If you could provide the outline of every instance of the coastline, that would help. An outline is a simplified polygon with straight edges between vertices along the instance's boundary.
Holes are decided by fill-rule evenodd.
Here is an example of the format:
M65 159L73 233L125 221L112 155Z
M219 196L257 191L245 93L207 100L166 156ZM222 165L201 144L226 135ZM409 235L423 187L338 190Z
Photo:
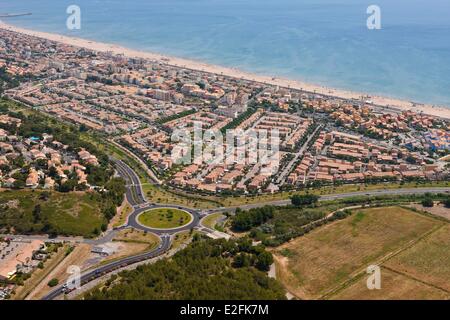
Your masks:
M0 20L0 28L65 44L77 47L89 49L95 51L104 52L109 51L115 54L122 54L128 57L134 57L160 61L160 62L179 67L212 73L232 77L245 79L282 87L287 87L345 99L352 99L361 100L361 98L371 100L373 104L385 107L389 107L397 109L401 111L405 110L409 110L434 116L450 119L450 106L448 108L427 104L415 103L400 99L352 91L327 87L290 79L280 78L273 78L269 76L258 75L232 68L209 64L197 61L144 51L131 49L118 45L99 42L56 34L26 29L14 26L6 23Z

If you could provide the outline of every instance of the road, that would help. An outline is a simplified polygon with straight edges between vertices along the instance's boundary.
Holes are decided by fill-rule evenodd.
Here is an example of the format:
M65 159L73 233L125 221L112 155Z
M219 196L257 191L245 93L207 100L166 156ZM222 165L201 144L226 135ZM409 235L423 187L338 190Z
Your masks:
M200 219L206 215L196 210L179 206L173 205L149 203L145 196L138 176L130 167L120 160L113 160L120 176L124 178L127 183L126 192L127 199L133 207L133 212L129 215L128 223L121 228L131 227L137 229L157 234L161 240L160 245L155 249L149 252L121 259L88 271L81 276L81 283L85 284L106 274L115 270L140 262L157 257L165 253L170 249L171 243L171 235L186 230L196 228L204 232L210 233L215 231L200 225ZM136 221L139 214L148 210L156 208L175 208L186 211L191 214L193 218L189 224L178 228L170 229L156 229L143 226ZM339 199L360 196L395 195L420 194L429 193L450 193L450 188L437 188L429 187L427 188L416 188L394 189L366 191L361 191L338 194L324 195L320 197L320 201ZM237 206L240 208L246 210L267 205L286 205L290 204L290 199L243 205ZM59 286L44 297L43 300L51 300L63 294L63 286ZM81 240L86 241L98 242L110 240L114 237L114 230L105 234L103 237L96 240ZM237 207L228 207L209 210L208 214L219 212L234 211ZM67 237L67 239L75 239L79 242L80 238L71 238Z
M94 239L85 238L81 237L59 236L55 238L52 238L47 235L20 235L0 234L0 238L8 238L13 239L17 241L24 240L30 241L31 240L39 240L45 242L63 242L80 243L84 243L97 246L112 241L116 234L120 229L123 229L127 226L123 226L125 227L114 229L116 230L110 230L104 233L99 237Z
M310 134L308 138L295 155L293 159L286 166L282 171L276 181L277 184L282 185L285 183L287 177L292 170L294 165L298 160L299 158L303 156L306 151L307 151L309 144L318 131L321 130L322 126L323 125L319 125L312 134Z
M157 248L149 252L134 256L121 259L117 261L112 262L100 267L82 274L81 277L81 286L101 276L117 269L137 263L142 261L151 259L156 257L165 253L169 250L171 241L170 240L170 236L162 236L160 244ZM63 294L63 286L59 286L53 290L41 299L43 300L52 300Z
M450 193L450 187L427 187L423 188L416 188L394 189L364 191L360 191L345 193L324 195L320 196L319 201L324 201L355 197L356 196L369 196L392 195L422 195L426 193ZM238 208L245 210L261 207L268 205L279 206L287 205L291 203L290 199L286 199L284 200L278 200L265 202L261 202L252 204L247 204L231 207L225 207L214 209L209 210L208 213L222 212L233 211Z
M121 177L125 180L127 185L126 192L126 196L127 200L133 207L141 205L147 203L147 200L142 189L141 183L138 175L127 165L123 161L119 160L112 160L116 167L116 169Z
M88 271L81 275L81 284L83 285L106 274L118 269L140 262L157 257L167 252L171 246L171 235L175 234L182 231L193 229L199 225L201 215L197 210L171 205L161 205L148 202L143 192L140 180L137 174L127 165L123 161L111 159L115 166L118 173L126 182L126 191L125 195L133 210L128 219L128 223L119 229L131 227L140 230L154 233L160 237L160 245L154 250L141 254L121 259ZM157 229L146 227L138 223L137 218L140 214L148 210L157 208L174 208L188 212L192 217L191 221L186 225L178 228L168 229ZM94 240L84 240L84 242L91 242L97 244L112 241L116 231L114 230L108 232L101 238ZM65 293L62 284L53 290L42 299L44 300L52 300ZM69 240L80 239L67 237L65 240Z
M160 185L163 183L147 165L142 159L123 146L112 139L109 139L108 141L126 153L131 157L135 159L138 163L140 163L142 167L148 175L154 182L155 184Z
M112 160L116 164L116 168L120 176L127 182L126 195L128 202L133 206L133 211L130 215L126 226L140 230L154 233L158 235L165 234L174 234L183 231L192 229L198 225L200 220L201 214L197 210L176 205L158 204L148 202L145 196L138 176L130 167L120 160ZM140 224L137 219L140 214L146 211L159 208L172 208L188 212L193 217L189 224L183 226L178 228L166 229L159 229L147 227Z
M154 233L158 235L165 234L173 234L192 229L198 226L200 219L201 215L195 210L173 205L144 204L143 206L137 207L129 217L127 226L140 230ZM191 221L187 224L183 226L177 228L167 229L159 229L147 227L140 224L137 219L140 214L146 211L158 208L171 208L185 211L189 213L192 217Z

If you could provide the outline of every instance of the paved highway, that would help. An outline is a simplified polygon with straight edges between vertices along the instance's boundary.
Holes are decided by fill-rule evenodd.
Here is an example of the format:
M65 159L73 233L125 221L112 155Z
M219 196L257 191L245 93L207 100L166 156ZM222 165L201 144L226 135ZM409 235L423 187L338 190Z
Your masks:
M95 269L86 272L81 275L81 284L83 285L110 272L120 268L157 257L163 254L169 250L171 241L169 235L162 235L160 245L155 249L149 252L125 258L105 265ZM59 286L42 298L42 300L52 300L63 294L65 289L64 286Z
M113 144L118 148L127 153L130 157L135 159L140 165L141 163L142 168L147 174L155 184L160 185L163 183L147 165L142 159L128 149L124 147L113 139L109 139L108 141Z
M174 234L183 231L192 229L199 225L200 218L200 214L195 210L173 205L164 205L148 204L144 204L143 206L137 207L129 217L128 222L128 226L140 230L154 233L159 235L162 234ZM167 229L159 229L147 227L140 224L137 219L140 214L148 210L156 209L159 208L172 208L182 210L188 212L192 217L191 221L187 224L183 226L177 228Z
M137 174L127 165L123 161L119 160L113 160L114 164L116 165L116 169L120 176L125 180L127 184L126 193L126 197L128 201L132 206L136 206L147 203L147 200L142 189L140 180Z
M121 228L130 227L157 234L161 239L160 245L155 249L149 252L122 259L88 271L81 276L81 283L85 284L108 273L120 268L131 265L135 263L154 258L165 253L170 249L171 239L170 235L185 230L189 230L200 225L200 220L202 216L199 211L192 209L174 205L164 205L149 203L146 198L142 189L139 177L130 167L120 160L113 160L116 165L116 169L120 176L124 178L127 183L126 194L127 199L133 207L133 211L129 217L127 225L125 225ZM182 227L171 229L156 229L143 226L136 221L139 214L150 209L161 208L175 208L186 211L192 215L192 219L190 223ZM450 193L450 188L434 188L412 188L384 190L362 191L328 195L324 195L320 197L320 201L330 200L360 196L395 195L434 193ZM239 206L242 210L259 207L267 205L285 205L290 204L290 200L281 200L268 202L243 205ZM64 293L64 286L59 286L43 298L45 300L52 300ZM209 210L208 213L231 211L238 207L228 207ZM115 231L111 231L105 238L110 239ZM209 232L214 230L203 227L202 229Z
M360 191L345 193L324 195L320 196L319 201L335 200L336 199L349 198L357 196L369 196L392 195L422 195L426 193L450 193L450 187L426 187L424 188L415 188L393 189L364 191ZM291 203L290 198L285 200L279 200L249 204L242 205L231 207L225 207L214 209L208 210L208 213L222 212L233 211L238 208L245 210L261 207L268 205L279 206L287 205Z
M154 233L158 235L163 234L174 234L185 230L189 230L197 226L200 220L200 213L196 210L175 205L157 204L148 202L145 196L141 186L140 180L136 173L127 165L123 162L119 160L113 160L116 165L116 168L120 176L124 178L127 183L126 194L127 200L133 207L133 211L130 215L126 226L145 231ZM172 208L182 210L187 212L193 217L189 224L177 228L167 229L159 229L147 227L140 224L137 219L140 214L148 210L159 208Z
M358 191L345 193L324 195L320 196L320 201L324 201L361 196L393 195L409 195L414 194L437 193L450 193L450 187L425 187L423 188L411 188L387 189L364 191ZM238 207L245 210L248 209L260 207L267 205L286 205L290 204L290 198L285 200L280 200L264 202L260 202L253 204L247 204L231 207L223 207L221 208L208 210L208 213L223 212L233 210ZM141 204L146 202L145 198L142 191L139 178L131 168L121 161L119 164L123 171L124 171L133 178L133 184L138 191L137 191L141 196ZM160 207L169 207L180 208L189 212L196 210L176 206L153 204L153 208Z
M140 180L136 173L127 165L123 161L112 159L118 173L126 182L126 195L127 201L132 205L133 210L128 219L128 223L120 228L130 227L157 234L161 240L160 245L152 251L118 260L97 268L88 271L81 275L81 285L85 284L108 273L120 268L139 262L154 258L165 253L170 249L171 241L171 235L185 230L189 230L199 225L201 215L196 210L173 205L163 205L148 203L141 186ZM191 215L192 219L187 225L178 228L168 229L158 229L146 227L138 223L137 218L140 214L148 210L157 208L174 208L186 211ZM52 300L63 294L66 289L63 284L53 290L42 299L45 300ZM112 240L115 231L110 231L103 239Z

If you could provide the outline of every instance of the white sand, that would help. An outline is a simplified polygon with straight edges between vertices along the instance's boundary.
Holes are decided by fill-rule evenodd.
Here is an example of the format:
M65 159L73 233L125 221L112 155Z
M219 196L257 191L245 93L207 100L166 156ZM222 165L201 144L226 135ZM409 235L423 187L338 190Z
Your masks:
M223 67L215 65L211 65L196 61L168 56L154 53L135 50L130 49L117 45L98 42L77 38L25 29L6 24L0 20L0 28L46 39L78 47L86 48L91 50L104 52L109 51L118 54L122 54L129 57L135 57L158 60L171 65L223 75L251 80L283 87L287 87L304 90L321 94L330 95L346 99L359 99L370 100L375 104L382 106L388 106L403 110L412 110L419 113L422 112L426 114L442 117L450 119L450 108L440 107L427 104L419 104L394 98L378 96L373 96L363 93L337 89L316 85L299 81L252 74L232 68Z

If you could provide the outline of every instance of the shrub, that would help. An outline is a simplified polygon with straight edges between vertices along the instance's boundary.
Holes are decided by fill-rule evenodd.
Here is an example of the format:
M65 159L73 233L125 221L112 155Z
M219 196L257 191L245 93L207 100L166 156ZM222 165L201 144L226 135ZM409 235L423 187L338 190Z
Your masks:
M318 199L319 201L319 196L310 194L302 195L300 195L296 194L291 197L291 201L292 205L299 207L300 206L307 205L311 205L317 203Z
M54 278L52 279L48 282L48 286L50 287L54 287L57 286L59 282L58 279Z
M443 203L443 204L446 208L450 208L450 197L446 197L448 198L444 199L442 203Z
M430 198L426 198L424 199L423 199L421 203L423 205L421 206L428 207L433 207L434 205L434 203L432 199Z

